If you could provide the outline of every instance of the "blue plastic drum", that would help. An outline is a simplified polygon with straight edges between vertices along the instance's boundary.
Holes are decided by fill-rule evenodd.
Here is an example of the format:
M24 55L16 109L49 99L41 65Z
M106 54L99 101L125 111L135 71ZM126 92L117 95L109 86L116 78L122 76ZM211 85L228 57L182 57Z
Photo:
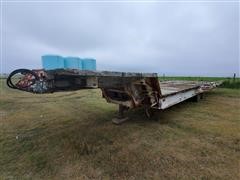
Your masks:
M80 58L76 57L68 57L64 58L64 68L69 69L80 69L81 71L82 67L82 63Z
M95 71L96 69L96 60L91 58L85 58L83 59L82 60L82 69L85 70L91 70Z
M63 69L64 67L64 58L60 57L62 56L54 55L46 55L42 56L42 65L44 69L48 70L59 69Z

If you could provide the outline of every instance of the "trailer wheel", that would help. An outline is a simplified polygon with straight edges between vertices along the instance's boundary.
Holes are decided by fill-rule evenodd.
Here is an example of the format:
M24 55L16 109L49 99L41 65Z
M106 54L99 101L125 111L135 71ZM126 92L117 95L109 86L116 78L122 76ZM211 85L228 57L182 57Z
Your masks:
M25 91L27 90L27 88L34 84L35 84L36 80L39 80L39 77L38 76L34 71L26 69L18 69L14 71L10 73L10 74L7 79L7 83L8 87L15 89L17 89ZM20 75L19 74L27 76L26 75L28 74L32 76L34 78L30 79L27 79L24 84L24 85L21 86L17 83L21 82L21 78L18 82L12 82L12 79L14 79L14 76Z
M149 108L145 108L145 113L148 118L152 118L154 114L154 113L153 109L148 107Z
M195 102L199 102L201 98L201 95L199 94L195 96L194 95L193 100Z

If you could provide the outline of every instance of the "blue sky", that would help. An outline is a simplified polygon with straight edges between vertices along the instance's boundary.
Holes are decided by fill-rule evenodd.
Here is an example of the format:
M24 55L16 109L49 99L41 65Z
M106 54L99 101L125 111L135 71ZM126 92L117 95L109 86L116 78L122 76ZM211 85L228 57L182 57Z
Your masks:
M156 72L167 75L202 76L232 76L234 72L239 74L239 2L153 2L149 3L145 2L126 2L122 3L100 2L88 3L70 2L8 2L4 1L2 8L2 15L3 25L1 28L3 34L2 45L2 66L3 72L9 72L18 68L28 68L32 69L41 68L41 55L48 54L57 54L65 56L94 57L97 61L97 70L103 70L145 72Z

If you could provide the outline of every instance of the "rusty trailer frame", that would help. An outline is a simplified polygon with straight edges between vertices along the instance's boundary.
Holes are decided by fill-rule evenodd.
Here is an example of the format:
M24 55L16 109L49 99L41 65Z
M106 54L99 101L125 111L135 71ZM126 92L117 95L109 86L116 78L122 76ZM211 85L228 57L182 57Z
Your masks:
M133 73L123 72L101 71L92 71L69 69L43 70L34 70L20 69L12 72L7 79L8 86L12 88L34 93L51 93L61 91L70 91L82 89L96 88L100 88L102 92L103 98L105 98L107 102L114 103L119 105L119 114L117 118L113 119L113 123L119 124L127 119L123 114L125 110L140 107L144 107L148 116L150 116L149 109L155 109L164 110L174 105L191 98L198 100L202 97L204 93L211 90L219 84L212 82L201 82L179 81L159 81L158 73ZM14 84L12 80L16 74L22 74L23 76Z

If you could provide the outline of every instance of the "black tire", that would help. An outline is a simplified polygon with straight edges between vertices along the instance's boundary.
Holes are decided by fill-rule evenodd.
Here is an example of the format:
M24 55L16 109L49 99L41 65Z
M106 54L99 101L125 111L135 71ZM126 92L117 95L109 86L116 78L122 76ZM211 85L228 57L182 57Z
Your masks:
M200 94L199 94L195 96L194 95L193 100L195 102L199 102L201 98Z
M12 82L12 77L15 75L19 73L23 74L24 73L32 74L35 78L35 80L39 80L39 79L38 75L34 72L30 70L26 69L16 69L18 70L13 70L15 71L11 72L7 79L7 86L14 89L18 89L22 90L22 89L18 87L14 84ZM35 82L35 81L31 84L32 86Z
M154 110L151 108L147 107L146 109L145 107L145 113L147 117L148 118L152 118L154 115Z

